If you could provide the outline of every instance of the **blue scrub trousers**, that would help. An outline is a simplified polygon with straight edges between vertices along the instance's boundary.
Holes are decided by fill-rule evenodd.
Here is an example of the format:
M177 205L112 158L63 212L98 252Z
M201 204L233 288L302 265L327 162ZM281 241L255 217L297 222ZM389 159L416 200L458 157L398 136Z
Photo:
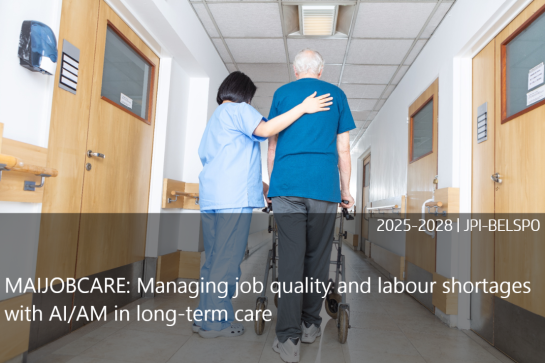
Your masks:
M206 261L201 269L201 281L206 289L206 283L211 281L216 283L216 292L210 291L204 291L200 293L200 301L197 309L202 311L203 320L193 322L205 330L222 330L229 327L235 319L234 312L231 300L235 293L236 283L241 275L240 265L244 257L248 239L253 208L236 208L232 209L205 210L201 211L204 245ZM226 314L214 314L215 320L211 320L212 313L208 313L208 321L204 320L205 310L226 310L228 320L216 320L220 317L224 319ZM222 298L225 294L218 292L217 288L218 282L228 282L228 293L226 297Z

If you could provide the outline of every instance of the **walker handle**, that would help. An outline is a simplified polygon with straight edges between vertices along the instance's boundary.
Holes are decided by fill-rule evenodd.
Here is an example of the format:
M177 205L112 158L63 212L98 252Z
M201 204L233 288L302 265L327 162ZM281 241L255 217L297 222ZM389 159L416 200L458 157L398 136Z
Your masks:
M355 218L348 212L347 208L342 208L342 212L343 216L346 220L352 220ZM345 204L349 204L349 201L346 200L342 200L342 203Z
M272 210L272 203L268 203L267 208L266 206L263 210L262 208L262 212L269 214Z

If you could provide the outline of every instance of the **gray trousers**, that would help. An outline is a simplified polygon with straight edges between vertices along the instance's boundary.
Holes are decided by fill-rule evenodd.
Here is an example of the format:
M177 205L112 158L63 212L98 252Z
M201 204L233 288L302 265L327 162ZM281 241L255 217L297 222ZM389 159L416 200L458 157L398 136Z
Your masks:
M279 238L278 247L279 265L278 279L282 286L286 285L288 291L291 282L293 292L296 282L304 282L306 277L323 282L327 282L329 275L329 270L337 207L337 203L297 197L274 197L272 201L275 221L278 227ZM314 293L282 293L278 300L278 309L276 331L278 340L283 343L289 338L300 338L302 333L301 328L302 321L320 326L322 320L320 316L325 291L316 292L314 288Z

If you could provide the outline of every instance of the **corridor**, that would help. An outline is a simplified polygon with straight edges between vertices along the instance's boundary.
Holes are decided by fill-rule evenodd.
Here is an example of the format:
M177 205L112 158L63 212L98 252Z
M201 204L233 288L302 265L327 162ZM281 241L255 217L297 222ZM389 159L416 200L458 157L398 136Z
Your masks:
M405 294L372 294L349 295L351 329L349 331L347 343L343 345L338 342L335 322L322 310L322 338L311 345L303 344L301 348L301 362L316 363L322 362L349 363L363 362L384 363L402 362L407 363L489 363L512 362L508 358L470 331L449 328L414 299ZM269 307L273 314L273 320L266 324L263 336L256 336L252 322L245 323L246 334L238 338L221 338L206 340L191 332L191 323L180 319L174 327L168 327L165 322L114 322L112 314L108 315L107 322L94 322L29 354L28 363L64 363L181 362L188 363L245 362L275 363L279 361L278 354L271 349L275 334L276 309L269 292ZM198 306L198 299L190 299L187 295L175 294L164 294L150 299L140 299L125 307L131 311L131 320L135 320L137 305L142 309L175 309L182 312L189 307L193 309ZM372 291L377 289L378 278L386 279L361 252L352 251L346 244L344 250L347 263L347 280L360 282L371 277ZM251 281L252 277L261 278L269 247L267 243L242 263L242 281ZM254 309L256 296L248 294L233 300L234 309Z

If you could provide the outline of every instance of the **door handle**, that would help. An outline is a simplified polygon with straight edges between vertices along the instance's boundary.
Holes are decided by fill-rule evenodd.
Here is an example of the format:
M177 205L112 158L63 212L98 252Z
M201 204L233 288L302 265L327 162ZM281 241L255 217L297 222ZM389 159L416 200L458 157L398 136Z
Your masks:
M92 157L96 157L100 158L105 159L105 155L101 153L96 152L92 152L92 150L88 150L87 152L87 156L90 158Z
M496 173L491 176L491 178L492 180L497 183L500 184L502 183L501 175L498 173Z

